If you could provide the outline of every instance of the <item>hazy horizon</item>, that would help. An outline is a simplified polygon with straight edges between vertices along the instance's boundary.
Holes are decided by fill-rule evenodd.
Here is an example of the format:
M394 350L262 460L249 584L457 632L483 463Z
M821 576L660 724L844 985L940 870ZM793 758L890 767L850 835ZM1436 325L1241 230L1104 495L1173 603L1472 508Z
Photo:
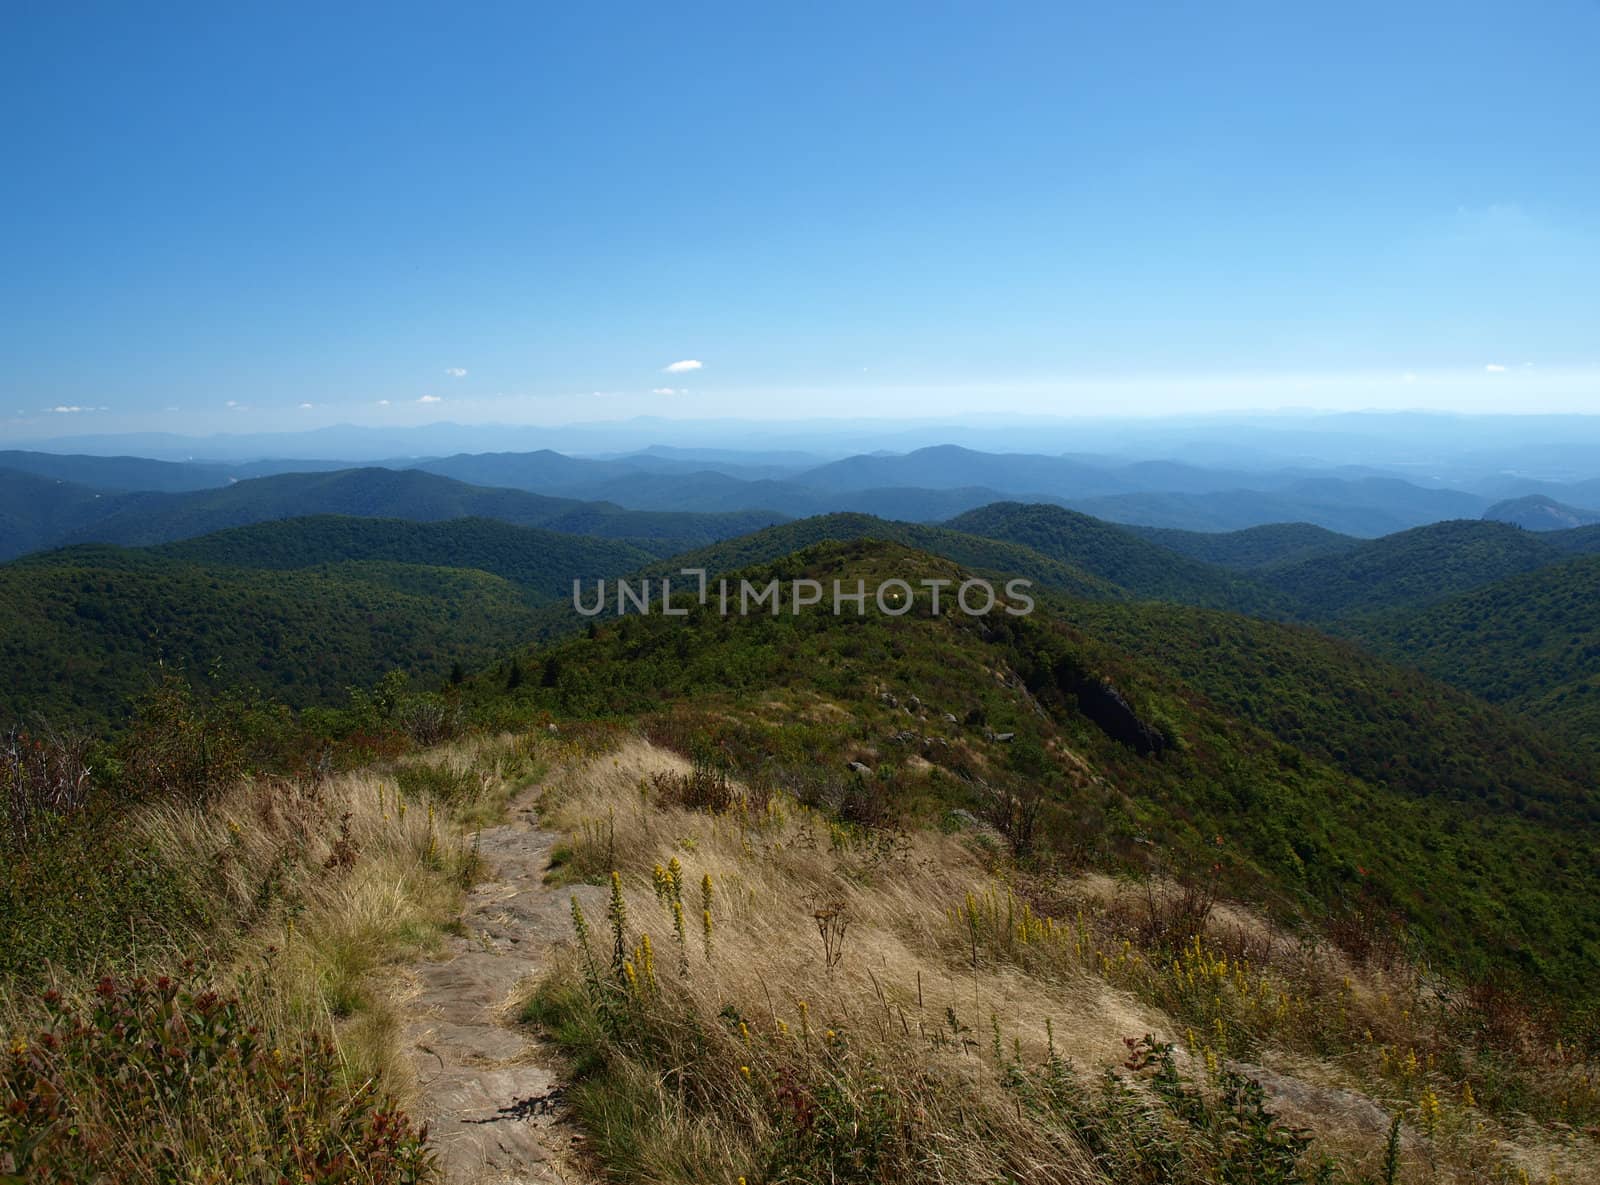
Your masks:
M0 441L0 446L51 453L232 464L273 461L393 466L452 456L496 454L525 456L546 451L577 457L621 457L652 451L749 462L797 474L809 464L869 454L903 455L938 446L953 446L979 454L1076 456L1093 466L1165 461L1220 472L1364 470L1430 485L1468 487L1503 475L1557 483L1600 477L1600 415L1463 414L1426 411L1326 411L1302 408L1273 411L1154 416L1049 417L1005 415L819 418L791 421L726 418L698 420L645 417L547 426L468 424L445 420L414 426L335 425L286 431L201 434L109 433Z

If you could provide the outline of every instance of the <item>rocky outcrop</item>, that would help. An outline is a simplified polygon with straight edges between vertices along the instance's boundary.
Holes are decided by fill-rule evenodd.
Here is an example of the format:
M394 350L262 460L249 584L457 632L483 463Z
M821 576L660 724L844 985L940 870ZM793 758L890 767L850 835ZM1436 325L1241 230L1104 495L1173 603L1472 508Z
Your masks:
M1139 717L1127 700L1109 680L1083 679L1074 690L1081 712L1113 739L1145 755L1159 753L1168 746L1163 733Z
M1109 679L1097 674L1077 655L1069 652L1037 660L1025 671L1024 685L1029 692L1051 703L1057 711L1074 706L1106 735L1144 755L1158 754L1172 744L1169 734L1140 717L1124 694ZM1042 706L1034 700L1034 707L1042 712Z

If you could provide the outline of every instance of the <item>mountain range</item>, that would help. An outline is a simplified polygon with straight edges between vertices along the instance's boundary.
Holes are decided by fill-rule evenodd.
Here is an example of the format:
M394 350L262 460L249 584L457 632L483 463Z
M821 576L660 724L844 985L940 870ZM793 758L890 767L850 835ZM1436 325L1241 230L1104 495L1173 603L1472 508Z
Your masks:
M0 453L0 557L77 542L150 543L291 515L333 513L435 519L470 514L561 531L632 539L662 554L790 518L845 512L906 521L939 522L1003 500L1053 504L1126 525L1213 533L1294 523L1367 539L1447 519L1487 517L1546 531L1588 524L1597 516L1576 507L1592 491L1583 483L1534 483L1540 491L1497 501L1488 493L1412 481L1369 467L1249 469L1209 467L1176 460L1123 461L1108 455L992 453L943 444L900 454L862 454L824 462L804 453L650 449L622 456L575 457L548 450L409 458L353 467L328 459L177 462L126 456L64 455L17 451Z

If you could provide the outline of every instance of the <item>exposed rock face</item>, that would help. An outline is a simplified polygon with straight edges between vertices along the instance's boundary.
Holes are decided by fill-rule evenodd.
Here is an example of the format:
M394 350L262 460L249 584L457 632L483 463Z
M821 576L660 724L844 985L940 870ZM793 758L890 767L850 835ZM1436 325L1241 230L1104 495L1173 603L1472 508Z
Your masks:
M1158 753L1166 747L1166 738L1161 732L1140 718L1119 690L1109 680L1082 679L1074 689L1081 712L1113 739L1145 755Z
M1156 754L1169 747L1168 735L1141 718L1118 688L1110 680L1093 673L1076 655L1068 653L1033 668L1026 682L1029 691L1049 697L1053 694L1076 701L1077 709L1108 736L1144 755Z

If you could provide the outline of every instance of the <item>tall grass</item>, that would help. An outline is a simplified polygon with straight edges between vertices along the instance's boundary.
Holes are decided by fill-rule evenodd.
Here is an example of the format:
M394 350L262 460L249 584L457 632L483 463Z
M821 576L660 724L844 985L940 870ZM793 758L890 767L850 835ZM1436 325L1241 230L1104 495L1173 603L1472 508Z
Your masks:
M0 1025L9 1053L0 1082L0 1181L351 1181L388 1185L425 1179L432 1171L421 1132L402 1110L412 1091L394 998L379 972L427 950L457 915L463 889L478 873L473 831L502 815L509 793L541 770L551 743L538 736L476 737L409 756L387 767L322 777L249 779L197 796L159 798L120 817L127 835L161 870L186 908L173 911L138 949L118 953L119 974L98 978L94 963L41 969L44 990L27 991L16 979L0 987Z
M603 918L576 913L572 952L529 1002L527 1017L553 1035L572 1058L573 1098L600 1161L615 1179L666 1182L909 1181L1495 1181L1595 1179L1586 1136L1553 1137L1483 1103L1437 1058L1392 1078L1377 1065L1383 1044L1411 1050L1437 1039L1426 977L1352 963L1333 949L1278 932L1234 903L1214 902L1184 925L1166 924L1183 909L1182 888L1024 875L968 836L886 831L843 824L778 793L749 796L736 781L707 793L701 770L674 754L638 741L547 781L546 815L567 833L572 870L614 883L614 905ZM1287 1097L1270 1099L1256 1080L1299 1084ZM707 910L695 887L710 884Z

